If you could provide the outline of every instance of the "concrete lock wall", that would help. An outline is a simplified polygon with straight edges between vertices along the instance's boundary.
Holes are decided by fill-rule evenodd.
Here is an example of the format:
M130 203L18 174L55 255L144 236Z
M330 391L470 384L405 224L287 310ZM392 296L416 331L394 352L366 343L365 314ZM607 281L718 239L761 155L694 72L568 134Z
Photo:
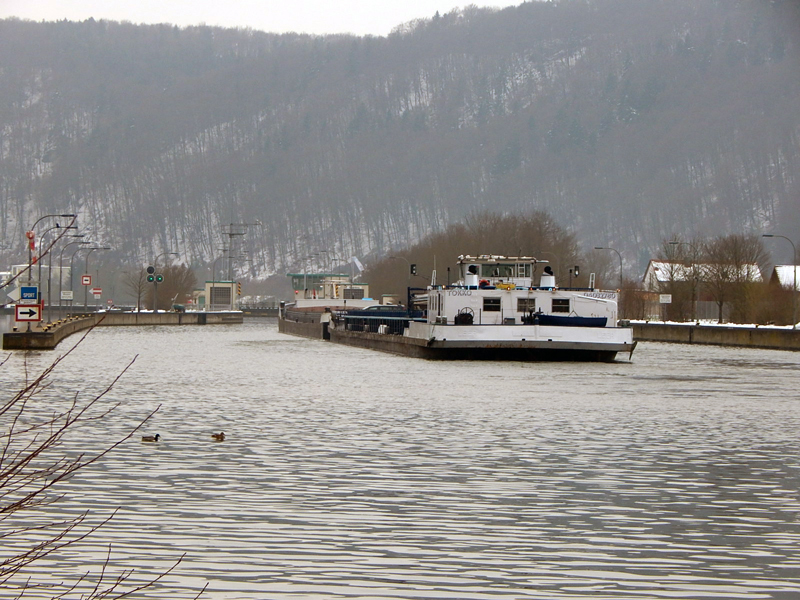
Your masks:
M800 330L782 329L762 327L707 326L691 324L636 323L631 323L634 339L638 341L649 341L748 347L785 350L800 350Z
M196 312L185 313L167 312L152 313L132 312L79 315L59 321L40 330L11 332L3 334L3 350L44 350L53 349L65 338L75 333L96 326L126 326L233 324L243 323L243 313L235 312L204 313Z

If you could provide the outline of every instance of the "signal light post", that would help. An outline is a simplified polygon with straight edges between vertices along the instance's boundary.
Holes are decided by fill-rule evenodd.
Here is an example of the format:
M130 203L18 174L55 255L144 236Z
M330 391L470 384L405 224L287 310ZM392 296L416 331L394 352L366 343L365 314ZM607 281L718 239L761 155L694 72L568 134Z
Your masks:
M154 287L154 297L153 304L154 312L158 312L157 303L157 294L158 284L163 282L163 274L155 274L155 268L152 266L147 266L147 282L153 283Z

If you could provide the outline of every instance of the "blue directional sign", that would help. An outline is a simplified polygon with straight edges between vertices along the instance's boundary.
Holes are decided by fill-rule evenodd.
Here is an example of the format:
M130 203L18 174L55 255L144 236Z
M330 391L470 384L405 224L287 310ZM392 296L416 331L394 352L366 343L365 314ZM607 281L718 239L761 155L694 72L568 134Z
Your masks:
M20 298L19 303L24 304L38 304L38 286L20 286Z

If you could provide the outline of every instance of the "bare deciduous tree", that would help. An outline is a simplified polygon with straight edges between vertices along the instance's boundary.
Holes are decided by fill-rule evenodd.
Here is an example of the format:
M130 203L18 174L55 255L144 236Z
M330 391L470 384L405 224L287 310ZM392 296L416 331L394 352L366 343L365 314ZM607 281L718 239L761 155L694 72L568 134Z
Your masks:
M141 310L142 302L147 286L147 274L144 268L140 268L139 270L127 271L124 273L122 281L124 286L136 299L136 308L137 312Z
M752 299L755 287L761 284L760 267L766 263L766 253L759 236L735 234L713 238L706 246L708 262L704 270L705 284L718 306L718 323L723 321L723 310L726 302L731 302L731 319L740 322L748 322L753 312Z

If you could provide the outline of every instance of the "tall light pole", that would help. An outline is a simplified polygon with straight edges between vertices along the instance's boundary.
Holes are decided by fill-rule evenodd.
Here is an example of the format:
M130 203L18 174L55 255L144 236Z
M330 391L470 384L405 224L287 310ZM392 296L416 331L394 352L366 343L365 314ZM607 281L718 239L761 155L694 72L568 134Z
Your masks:
M63 258L64 250L68 247L75 244L84 245L89 245L93 242L87 241L75 241L67 244L62 248L59 261L60 276L59 287L59 314L62 306L61 302L63 279L62 275L63 271ZM70 291L72 291L72 259L70 261ZM75 254L80 248L73 252L72 258L74 258Z
M48 258L48 262L47 277L48 281L47 290L47 297L48 315L51 313L50 304L51 306L51 283L52 257L53 253L49 250L65 235L66 230L78 228L74 225L70 225L62 227L57 222L56 225L45 230L41 236L41 243L38 264L38 271L37 278L41 289L42 283L42 256L41 251L45 246L45 238L50 231L57 230L64 230L50 245L46 251ZM48 322L50 320L48 316Z
M402 260L406 262L407 266L407 282L410 282L410 274L411 272L410 263L406 258L399 256L389 256L388 258L392 260Z
M690 247L694 253L694 257L692 261L693 270L694 288L693 293L694 311L693 319L696 323L698 319L699 301L699 268L696 263L699 256L699 251L696 245L689 242L675 241L669 241L668 244L675 246L686 245Z
M333 269L333 261L336 260L341 261L341 258L336 253L326 250L321 250L320 253L324 253L328 255L328 259L330 260L330 270L332 273Z
M795 243L789 238L781 235L767 234L763 234L762 237L771 238L781 238L787 240L791 245L793 249L793 278L792 301L793 314L792 329L796 329L797 323L797 304L796 300L797 292L797 253Z
M217 279L216 267L217 261L225 256L225 254L228 250L228 248L222 248L218 250L223 251L223 255L219 256L213 261L212 266L212 284L209 290L210 292L210 296L207 300L206 305L206 310L213 310L213 304L210 300L215 299L215 291Z
M62 273L62 268L63 252L65 248L80 241L80 239L66 244L61 249L59 261L59 318L61 315L61 300L62 282L63 278ZM48 321L51 321L51 306L52 306L50 294L51 284L52 262L52 253L49 253L48 266L48 298L47 302L48 306ZM81 238L85 237L85 234L74 234L67 237L77 238Z
M70 290L73 291L73 300L71 301L70 308L74 307L74 297L73 278L72 273L73 275L73 266L75 255L80 251L87 248L82 248L78 247L73 253L70 259ZM72 314L72 310L70 310L70 315Z
M617 254L619 261L619 288L621 294L623 285L623 269L622 258L620 252L613 248L609 247L594 247L595 250L607 250L615 252Z
M98 250L110 250L110 247L97 247L95 246L87 249L89 250L85 258L85 265L84 274L89 275L88 263L89 265L89 257L93 251ZM84 312L86 312L88 307L88 285L84 285Z
M28 247L29 260L28 263L28 282L30 285L31 279L32 257L32 253L34 245L35 235L35 228L41 221L47 218L55 218L59 217L66 218L71 218L70 226L74 225L77 215L73 213L66 214L48 214L40 217L26 233L29 242ZM27 324L30 331L30 323Z

